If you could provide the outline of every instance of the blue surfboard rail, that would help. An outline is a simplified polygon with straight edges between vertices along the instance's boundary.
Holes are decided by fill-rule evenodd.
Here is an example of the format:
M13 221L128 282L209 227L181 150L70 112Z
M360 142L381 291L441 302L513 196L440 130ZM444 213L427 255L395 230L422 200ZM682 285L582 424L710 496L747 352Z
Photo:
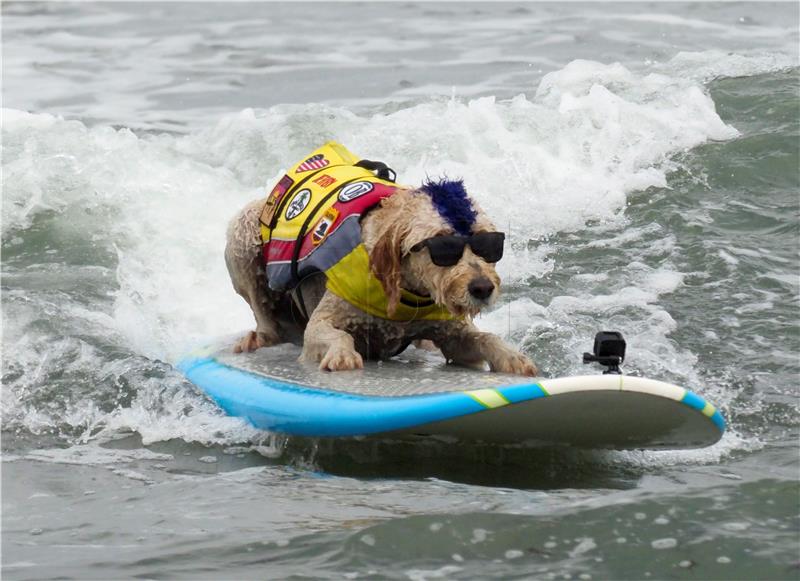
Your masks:
M366 435L399 430L476 413L492 408L551 396L543 385L537 382L517 384L482 390L444 392L400 397L365 395L316 388L283 381L227 365L205 355L183 359L177 367L183 374L209 396L229 415L244 418L256 428L300 436L335 437ZM702 398L688 390L682 390L681 396L672 398L706 415L722 433L725 429L725 422L720 412Z

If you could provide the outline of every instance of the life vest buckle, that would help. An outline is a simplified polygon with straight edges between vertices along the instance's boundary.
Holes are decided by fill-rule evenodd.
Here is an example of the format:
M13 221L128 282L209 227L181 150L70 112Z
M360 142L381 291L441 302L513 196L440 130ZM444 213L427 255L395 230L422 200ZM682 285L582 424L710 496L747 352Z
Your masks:
M394 183L396 182L396 172L391 168L382 162L363 159L353 165L372 171L376 172L377 178Z

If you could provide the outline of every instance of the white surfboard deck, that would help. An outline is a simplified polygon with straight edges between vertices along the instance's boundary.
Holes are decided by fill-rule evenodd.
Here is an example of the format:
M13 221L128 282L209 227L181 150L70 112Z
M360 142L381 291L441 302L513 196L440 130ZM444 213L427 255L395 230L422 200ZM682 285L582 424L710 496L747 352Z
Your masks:
M705 447L720 440L726 425L719 411L696 394L681 387L650 379L623 375L592 375L558 378L532 378L472 370L448 364L438 355L412 348L387 362L366 362L364 370L337 372L320 371L316 365L298 362L299 347L282 345L234 355L229 348L194 353L177 364L189 380L210 396L230 415L242 417L259 428L275 432L316 437L376 436L381 437L454 437L460 440L535 445L570 445L591 448L635 449L676 449Z

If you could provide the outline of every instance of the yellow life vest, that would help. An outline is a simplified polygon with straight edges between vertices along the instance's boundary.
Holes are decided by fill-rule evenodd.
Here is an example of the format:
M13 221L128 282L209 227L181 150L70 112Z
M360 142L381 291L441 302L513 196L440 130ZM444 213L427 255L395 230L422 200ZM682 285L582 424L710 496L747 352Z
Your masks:
M424 297L402 290L399 306L391 316L387 311L388 299L381 284L370 271L369 256L361 240L360 219L363 214L397 191L398 186L393 182L393 172L380 162L361 161L339 143L330 141L290 169L275 186L268 197L260 218L263 256L270 288L284 291L294 289L305 276L321 272L327 276L327 289L365 312L377 317L398 321L425 320L442 320L455 318L445 308Z

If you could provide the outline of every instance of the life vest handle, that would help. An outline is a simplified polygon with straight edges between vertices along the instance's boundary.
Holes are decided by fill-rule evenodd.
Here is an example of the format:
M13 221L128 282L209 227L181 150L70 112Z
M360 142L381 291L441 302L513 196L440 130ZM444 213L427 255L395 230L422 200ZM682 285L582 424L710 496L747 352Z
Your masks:
M396 172L384 163L379 161L375 161L363 159L353 165L372 171L375 171L378 178L390 182L395 183L396 179Z

